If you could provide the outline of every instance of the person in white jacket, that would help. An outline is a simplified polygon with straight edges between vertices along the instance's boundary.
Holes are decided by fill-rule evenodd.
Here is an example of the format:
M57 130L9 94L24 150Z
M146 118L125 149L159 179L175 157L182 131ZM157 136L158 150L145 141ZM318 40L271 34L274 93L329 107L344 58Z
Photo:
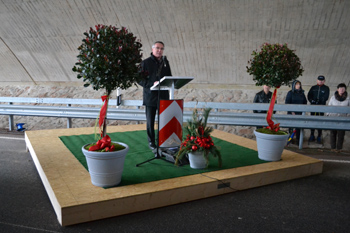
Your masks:
M344 83L340 83L337 87L337 90L331 98L328 104L330 106L350 106L350 100L348 94L346 90L346 86ZM330 138L331 150L338 152L340 152L342 149L344 139L345 131L343 130L331 130L330 134ZM343 117L347 115L346 113L329 113L326 115L331 116L338 116Z

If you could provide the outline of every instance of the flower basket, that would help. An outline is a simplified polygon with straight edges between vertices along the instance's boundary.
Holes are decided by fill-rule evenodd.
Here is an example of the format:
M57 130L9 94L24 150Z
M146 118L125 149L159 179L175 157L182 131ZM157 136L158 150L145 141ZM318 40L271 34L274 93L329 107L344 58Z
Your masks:
M115 151L106 152L90 151L85 149L88 145L82 146L82 151L86 158L88 168L90 175L91 181L93 185L106 188L108 187L117 186L121 181L123 170L125 158L129 149L128 145L118 142L118 143L122 149L119 149Z
M221 155L219 149L215 146L210 134L213 130L213 128L207 126L207 122L208 118L211 108L206 108L203 112L203 117L200 116L197 109L194 109L192 116L192 118L188 120L187 125L184 129L187 134L185 140L181 144L180 149L176 155L176 160L175 164L178 165L179 161L186 155L190 153L194 153L196 154L201 153L204 158L205 162L205 167L207 167L209 163L209 157L210 153L213 157L217 157L219 162L219 168L222 164L222 160Z

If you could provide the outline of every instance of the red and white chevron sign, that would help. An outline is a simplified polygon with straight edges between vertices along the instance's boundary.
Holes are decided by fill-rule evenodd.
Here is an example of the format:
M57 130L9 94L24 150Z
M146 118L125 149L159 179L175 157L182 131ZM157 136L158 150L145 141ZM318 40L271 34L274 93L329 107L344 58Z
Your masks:
M159 147L175 147L180 146L182 139L182 133L183 111L183 100L182 99L178 100L160 100L159 117Z

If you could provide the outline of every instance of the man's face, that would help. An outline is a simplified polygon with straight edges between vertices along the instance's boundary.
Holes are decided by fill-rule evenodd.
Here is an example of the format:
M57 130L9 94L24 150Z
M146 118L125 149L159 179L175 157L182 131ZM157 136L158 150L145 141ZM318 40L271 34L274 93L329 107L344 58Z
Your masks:
M163 44L159 43L157 43L153 46L155 47L152 47L152 52L153 56L154 56L158 59L160 59L163 55L164 48Z
M317 80L317 85L322 86L323 84L324 86L325 80Z
M264 85L263 88L264 92L267 93L270 91L271 87L266 85Z

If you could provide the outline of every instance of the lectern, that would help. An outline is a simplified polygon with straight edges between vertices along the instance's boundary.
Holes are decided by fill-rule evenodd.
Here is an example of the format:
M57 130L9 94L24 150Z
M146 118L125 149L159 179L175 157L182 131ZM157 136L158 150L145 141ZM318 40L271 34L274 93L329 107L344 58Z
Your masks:
M154 91L161 90L169 90L170 92L170 100L174 99L174 91L175 89L179 89L194 79L193 77L187 77L169 76L164 76L160 81L160 82L152 86L150 89ZM160 89L159 86L158 86L160 83Z
M182 134L183 112L183 99L177 99L179 100L174 99L174 93L175 89L179 89L185 85L193 79L193 77L164 76L157 84L153 85L150 89L153 91L166 90L170 91L170 100L159 100L158 117L158 141L157 145L156 156L153 158L136 165L137 166L156 159L161 158L160 154L165 157L168 162L175 163L175 153L178 151L182 141ZM180 165L185 164L189 162L183 161L179 161Z
M156 91L159 90L169 90L170 100L160 100L158 112L158 142L159 148L167 148L180 147L182 140L182 134L183 112L183 99L174 99L174 93L175 89L179 89L185 85L193 79L193 77L164 76L160 81L149 89Z

